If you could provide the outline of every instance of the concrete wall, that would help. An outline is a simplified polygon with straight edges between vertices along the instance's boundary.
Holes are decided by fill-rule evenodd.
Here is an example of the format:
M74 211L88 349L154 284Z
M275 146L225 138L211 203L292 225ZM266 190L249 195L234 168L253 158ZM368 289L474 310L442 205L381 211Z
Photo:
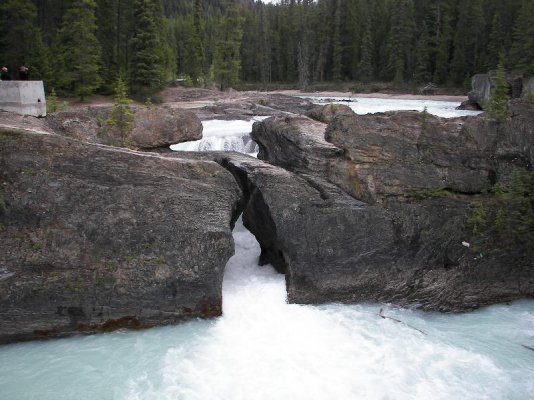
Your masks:
M42 117L46 116L46 100L42 81L0 81L0 110L11 112L24 115L30 115L38 117Z

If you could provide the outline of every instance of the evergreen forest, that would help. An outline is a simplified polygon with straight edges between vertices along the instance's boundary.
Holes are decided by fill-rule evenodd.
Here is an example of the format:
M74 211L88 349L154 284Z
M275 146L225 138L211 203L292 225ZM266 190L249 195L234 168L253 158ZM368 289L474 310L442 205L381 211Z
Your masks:
M44 79L47 91L55 90L60 96L75 95L82 99L94 93L111 94L118 79L124 80L133 94L148 96L178 79L191 86L216 86L222 89L249 84L263 85L286 84L301 88L323 82L382 82L423 84L428 82L451 87L465 87L473 74L495 69L501 56L507 69L534 74L534 0L284 0L268 4L251 0L3 0L0 4L0 64L7 66L14 74L21 64L30 67L31 79Z

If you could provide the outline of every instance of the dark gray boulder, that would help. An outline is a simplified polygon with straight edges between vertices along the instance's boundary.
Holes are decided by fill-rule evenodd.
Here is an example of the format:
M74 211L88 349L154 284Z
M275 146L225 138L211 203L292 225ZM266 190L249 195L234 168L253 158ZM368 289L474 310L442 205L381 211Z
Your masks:
M491 78L489 73L487 74L477 74L473 76L471 80L471 84L472 90L468 93L468 97L469 101L478 104L481 109L484 109L485 104L489 99L492 86Z
M221 289L224 266L233 253L232 226L241 197L241 192L232 175L214 162L190 159L184 155L172 158L82 142L60 136L3 129L0 136L0 343L111 330L123 327L138 328L174 323L187 318L221 315Z

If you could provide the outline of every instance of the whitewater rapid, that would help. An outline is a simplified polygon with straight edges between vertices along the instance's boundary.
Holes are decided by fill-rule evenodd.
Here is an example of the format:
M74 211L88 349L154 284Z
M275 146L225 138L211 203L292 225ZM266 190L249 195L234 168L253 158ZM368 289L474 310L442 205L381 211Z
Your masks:
M472 116L480 114L482 111L458 110L455 108L461 105L457 102L430 100L400 99L391 99L356 97L344 98L340 97L304 96L306 98L317 104L323 104L328 103L348 105L355 113L360 115L390 111L422 111L426 110L430 114L445 118L451 118L463 116Z
M176 151L234 151L247 154L254 156L258 153L258 145L251 139L250 135L254 122L261 121L269 117L256 116L248 120L211 120L203 121L203 138L199 140L181 143L170 146L171 150Z

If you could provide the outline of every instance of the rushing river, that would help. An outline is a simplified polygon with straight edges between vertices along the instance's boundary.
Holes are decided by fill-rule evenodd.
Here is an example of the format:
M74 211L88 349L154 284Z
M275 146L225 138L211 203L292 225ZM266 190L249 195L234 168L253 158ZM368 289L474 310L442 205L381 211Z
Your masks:
M339 97L327 97L315 96L313 97L305 97L314 102L320 104L331 103L348 105L356 114L363 114L383 112L395 110L413 111L422 111L426 109L428 113L441 117L448 118L463 116L472 116L480 114L482 111L455 110L460 104L456 102L429 100L403 99L362 98L358 97L343 98Z
M534 301L523 301L508 305L497 305L467 314L453 315L426 313L379 304L306 306L286 304L285 279L269 266L257 267L260 248L254 237L238 223L234 231L236 253L227 264L223 288L223 317L213 320L198 320L172 327L157 328L139 332L122 332L44 342L27 343L0 347L0 400L254 400L459 399L534 399L534 351L523 346L534 347ZM377 315L381 307L387 319Z

